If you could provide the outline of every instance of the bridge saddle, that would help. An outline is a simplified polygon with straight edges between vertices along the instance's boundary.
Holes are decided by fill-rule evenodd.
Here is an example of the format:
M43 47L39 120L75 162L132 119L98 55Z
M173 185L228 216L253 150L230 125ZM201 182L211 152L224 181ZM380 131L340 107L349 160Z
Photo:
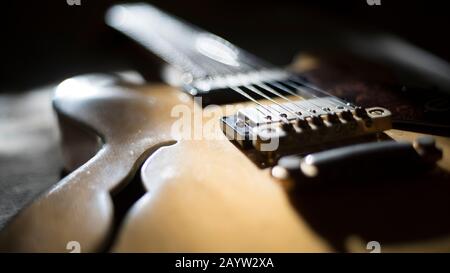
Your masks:
M223 117L221 121L222 129L229 139L236 142L245 149L253 149L265 156L282 156L288 154L294 154L310 152L312 147L321 146L346 140L382 132L391 128L391 114L389 110L380 107L364 108L358 107L351 104L345 104L336 97L324 97L272 105L263 105L241 109L237 114Z

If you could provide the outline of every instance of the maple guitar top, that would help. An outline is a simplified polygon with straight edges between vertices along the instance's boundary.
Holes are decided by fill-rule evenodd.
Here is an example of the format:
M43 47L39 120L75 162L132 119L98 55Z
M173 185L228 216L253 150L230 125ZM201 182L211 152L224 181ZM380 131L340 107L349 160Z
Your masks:
M74 244L83 252L111 251L116 252L330 252L334 251L367 252L368 242L380 242L384 251L450 251L449 219L450 196L450 138L435 136L437 146L444 152L432 171L412 176L386 177L379 183L364 185L365 180L381 171L375 164L368 174L358 175L359 186L326 187L318 190L292 188L292 179L286 182L271 175L272 153L266 153L265 166L256 164L252 154L243 150L244 144L230 141L224 131L223 117L243 117L242 122L257 129L261 122L253 118L256 111L305 106L299 101L301 96L267 97L262 100L212 105L202 108L187 91L203 92L201 76L183 90L164 84L144 83L128 75L115 76L97 75L80 76L66 80L55 91L54 106L60 123L67 170L72 172L23 210L0 233L0 250L20 252L69 252ZM349 105L339 113L338 122L343 130L334 132L351 145L355 135L378 133L378 138L413 141L421 134L397 130L384 130L390 128L389 116L369 117L372 122L358 116L359 108ZM304 142L292 144L289 134L282 144L295 146L312 143L325 130L336 129L331 113L324 113L326 126L322 130L314 114L303 119L304 111L301 118L293 117L297 121L305 122L313 129L305 131L285 114L278 123L297 135L312 134ZM124 209L116 199L124 192L130 192L136 187L143 187L143 193L133 200L121 217L120 211ZM293 64L294 72L303 72L308 68L300 58ZM227 44L217 38L202 34L200 38L220 45ZM350 133L344 112L350 115L356 125ZM251 149L259 152L261 142L255 141ZM296 105L281 103L295 98ZM261 126L272 126L274 122L270 116L270 122ZM228 52L232 58L237 52L232 51ZM240 95L240 87L233 86Z
M80 124L99 134L105 143L95 156L73 172L19 214L1 233L0 245L3 251L66 251L67 242L79 241L83 252L101 251L111 238L114 210L111 197L128 183L140 165L144 163L140 174L146 193L130 208L114 239L110 251L198 252L291 252L364 251L368 240L388 240L382 247L387 251L424 251L449 250L450 238L438 231L436 237L421 238L421 232L412 230L411 235L419 238L391 242L390 236L401 236L401 230L416 229L433 224L429 221L444 223L448 205L442 197L448 190L448 181L427 179L415 183L390 185L358 190L358 195L351 191L341 193L334 200L343 211L336 212L336 203L332 208L326 199L330 197L330 192L300 194L300 200L295 200L279 181L271 177L268 169L260 169L226 138L220 129L218 115L204 115L203 124L213 120L216 128L194 140L173 139L170 131L177 118L171 111L177 106L194 113L195 105L192 98L176 89L165 85L149 85L117 84L114 80L97 76L88 76L70 79L61 84L56 92L55 106L60 116ZM444 151L444 157L437 165L450 172L449 138L437 137L438 144ZM316 229L315 214L322 214L326 225L333 219L333 226L328 228L338 230L339 238L329 237L329 230ZM397 140L413 140L418 134L390 129L387 134ZM366 232L371 229L363 225L375 226L381 229L368 239ZM341 235L342 221L354 226ZM386 220L393 221L387 234L384 226ZM367 211L368 216L359 215L355 207ZM425 216L431 208L434 212L433 216ZM428 224L423 223L421 217L427 217ZM223 107L215 110L222 116ZM70 91L74 88L78 90L76 96Z

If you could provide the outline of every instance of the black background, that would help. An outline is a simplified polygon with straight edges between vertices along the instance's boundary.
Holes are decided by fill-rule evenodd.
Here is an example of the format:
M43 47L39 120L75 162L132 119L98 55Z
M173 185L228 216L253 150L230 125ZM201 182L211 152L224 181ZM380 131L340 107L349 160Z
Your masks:
M315 47L333 46L332 42L324 39L341 27L361 30L365 32L378 31L392 32L421 47L447 60L450 59L448 36L449 16L444 1L403 1L381 0L381 6L369 6L365 0L331 1L316 0L302 1L214 1L202 0L180 1L167 0L163 1L148 1L159 7L217 34L225 37L240 46L273 63L283 65L288 64L299 50ZM1 51L2 67L0 91L15 92L44 84L56 82L73 75L86 72L114 70L131 66L132 62L127 47L113 38L111 32L103 23L103 16L107 7L119 1L98 0L94 1L81 0L81 6L69 6L65 0L41 1L23 1L12 1L2 4L2 34Z

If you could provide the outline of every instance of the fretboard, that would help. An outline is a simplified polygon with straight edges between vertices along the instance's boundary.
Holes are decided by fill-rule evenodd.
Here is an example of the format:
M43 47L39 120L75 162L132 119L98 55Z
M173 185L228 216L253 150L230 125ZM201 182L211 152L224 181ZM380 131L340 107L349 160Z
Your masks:
M165 78L168 83L180 86L184 90L192 95L202 96L204 105L229 103L241 100L248 100L269 99L273 97L282 97L281 93L288 95L299 95L303 98L313 98L330 95L308 85L300 78L284 70L269 64L223 39L173 16L167 14L148 4L126 4L113 6L108 12L106 18L107 24L127 36L170 65L177 73L165 73L176 75ZM175 82L169 78L179 79Z
M272 69L272 66L221 38L166 13L148 4L128 4L115 6L109 10L106 19L107 24L128 36L143 46L169 64L175 67L183 73L189 74L185 77L195 80L240 73L248 73L265 69Z

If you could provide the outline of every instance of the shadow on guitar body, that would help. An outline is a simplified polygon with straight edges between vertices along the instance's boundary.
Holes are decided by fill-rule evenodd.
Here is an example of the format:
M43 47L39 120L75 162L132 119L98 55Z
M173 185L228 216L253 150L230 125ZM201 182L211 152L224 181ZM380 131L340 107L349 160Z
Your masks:
M382 251L416 251L420 252L435 251L450 251L450 217L450 182L450 176L448 172L438 168L432 171L418 175L390 175L382 180L376 178L374 174L369 174L365 177L356 177L355 183L339 186L316 186L312 188L298 188L290 193L290 199L301 215L310 225L313 229L332 244L339 251L366 251L366 242L375 241L380 243Z

